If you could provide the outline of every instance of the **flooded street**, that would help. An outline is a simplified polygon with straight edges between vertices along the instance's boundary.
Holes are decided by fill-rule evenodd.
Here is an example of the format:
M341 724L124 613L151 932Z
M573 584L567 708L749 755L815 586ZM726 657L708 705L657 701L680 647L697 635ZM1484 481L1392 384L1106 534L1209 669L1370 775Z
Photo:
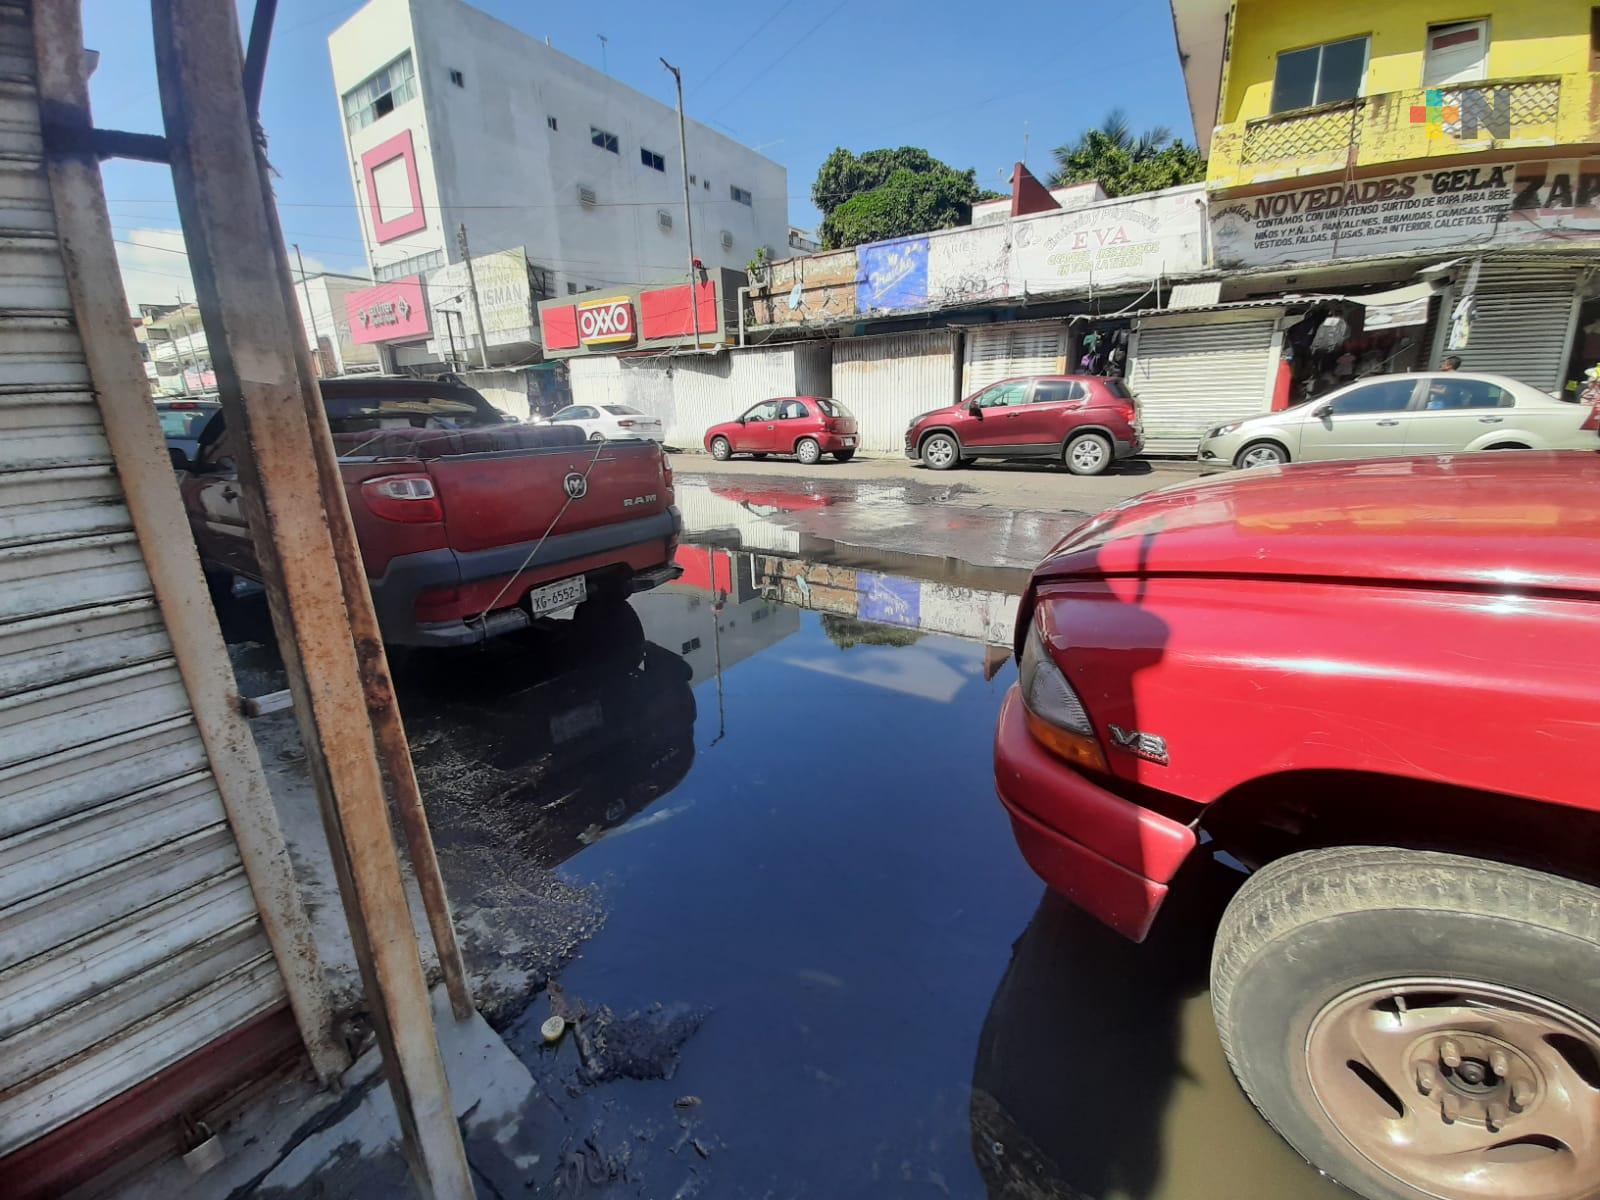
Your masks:
M1025 570L1007 559L1037 558L1072 522L1052 514L931 509L917 541L897 537L889 516L916 499L773 486L757 498L690 482L679 494L697 524L680 554L685 579L579 621L554 621L476 651L399 655L395 673L417 769L480 1007L537 1085L516 1126L467 1135L482 1194L751 1197L924 1196L1198 1198L1338 1195L1261 1123L1226 1072L1205 990L1212 928L1240 876L1202 862L1141 947L1052 897L1021 859L993 789L990 744L999 703L1016 676L1008 647ZM377 1196L391 1175L370 1162L341 1181L309 1180L292 1195L342 1187ZM553 1013L568 1019L567 1035L549 1045L540 1028Z

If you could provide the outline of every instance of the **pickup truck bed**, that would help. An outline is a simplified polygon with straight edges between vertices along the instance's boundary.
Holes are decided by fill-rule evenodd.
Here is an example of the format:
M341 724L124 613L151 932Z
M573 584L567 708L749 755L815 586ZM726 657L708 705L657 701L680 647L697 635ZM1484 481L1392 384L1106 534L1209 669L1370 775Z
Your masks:
M671 580L679 572L672 562L680 527L669 464L659 446L647 441L585 442L576 428L508 423L477 392L457 384L376 378L322 381L322 389L350 509L381 629L390 643L423 646L468 645L530 624L529 593L568 580L557 601L580 595L600 601ZM200 453L180 485L207 573L259 577L220 413L202 435Z

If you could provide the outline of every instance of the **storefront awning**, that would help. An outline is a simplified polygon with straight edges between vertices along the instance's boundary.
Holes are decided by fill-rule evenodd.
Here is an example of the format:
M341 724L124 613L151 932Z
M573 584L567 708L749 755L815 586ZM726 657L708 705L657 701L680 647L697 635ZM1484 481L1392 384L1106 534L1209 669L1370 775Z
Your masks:
M1363 306L1365 310L1364 329L1371 330L1425 324L1428 318L1429 302L1439 289L1426 281L1378 293L1356 296L1338 297Z

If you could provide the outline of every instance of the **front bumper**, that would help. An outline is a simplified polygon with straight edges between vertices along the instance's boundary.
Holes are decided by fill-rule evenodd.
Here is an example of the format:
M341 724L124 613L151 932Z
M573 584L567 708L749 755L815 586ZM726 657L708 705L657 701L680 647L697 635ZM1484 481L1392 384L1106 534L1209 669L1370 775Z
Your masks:
M630 568L639 590L667 582L682 572L672 570L672 552L682 527L679 510L674 506L649 516L549 537L542 542L517 543L464 553L445 548L392 558L380 579L368 580L379 624L385 643L430 647L450 647L472 645L528 625L526 610L516 607L517 600L533 586L552 579L619 566ZM520 573L517 587L507 590L508 604L481 619L419 622L416 615L417 599L425 590L464 586Z
M1167 894L1170 881L1197 844L1194 829L1116 795L1046 751L1027 731L1019 687L1012 685L1003 704L995 735L994 760L997 793L1011 820L1013 832L1024 859L1048 886L1125 936L1137 942L1145 938Z

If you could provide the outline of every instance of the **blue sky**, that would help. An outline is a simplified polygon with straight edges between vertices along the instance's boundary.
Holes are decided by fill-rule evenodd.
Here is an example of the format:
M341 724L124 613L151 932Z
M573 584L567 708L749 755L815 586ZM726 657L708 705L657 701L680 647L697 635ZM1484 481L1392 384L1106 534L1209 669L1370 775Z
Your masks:
M671 104L671 79L657 61L663 55L683 68L688 112L775 159L789 169L790 221L811 228L818 217L807 196L818 165L834 147L921 146L957 168L975 167L981 184L999 189L1029 136L1029 165L1041 175L1049 168L1049 150L1120 105L1138 128L1162 123L1193 139L1166 0L1092 4L1079 0L1020 0L1004 7L942 0L701 0L685 6L617 0L605 5L481 0L477 6L597 67L602 66L599 33L608 37L605 66L617 79ZM336 0L281 0L262 106L285 235L302 246L309 267L366 273L327 56L326 36L361 6ZM179 291L192 299L168 172L158 165L111 162L104 169L114 228L119 246L131 300L168 301ZM141 131L160 131L148 5L134 0L84 0L85 41L102 56L91 86L97 124ZM247 27L252 0L240 0L241 23Z

